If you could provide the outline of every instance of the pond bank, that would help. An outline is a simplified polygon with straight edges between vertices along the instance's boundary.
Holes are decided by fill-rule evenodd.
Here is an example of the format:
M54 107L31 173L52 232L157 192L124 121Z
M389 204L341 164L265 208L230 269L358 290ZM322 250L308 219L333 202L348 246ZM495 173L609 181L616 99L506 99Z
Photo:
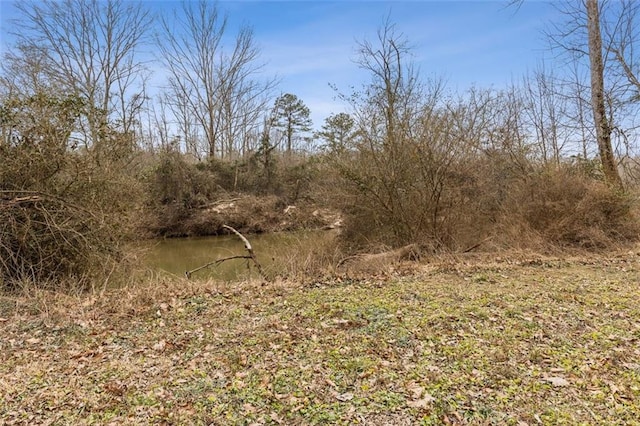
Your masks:
M307 202L291 204L276 196L260 196L231 194L227 197L195 208L187 208L175 205L166 205L152 212L140 225L141 233L151 238L158 237L172 238L220 235L227 234L222 225L231 226L240 232L250 234L305 230L332 229L341 226L341 217L339 212Z

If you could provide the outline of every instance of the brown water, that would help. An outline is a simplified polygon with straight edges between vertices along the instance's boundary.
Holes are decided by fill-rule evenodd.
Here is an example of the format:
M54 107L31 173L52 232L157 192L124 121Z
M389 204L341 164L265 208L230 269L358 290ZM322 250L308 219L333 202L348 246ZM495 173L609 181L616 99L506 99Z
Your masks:
M222 258L247 254L243 243L237 236L231 235L224 236L166 239L150 243L145 256L145 263L151 268L160 272L181 276L185 276L186 272ZM302 232L246 235L260 264L269 272L273 272L278 263L286 262L286 258L305 252L310 252L313 248L315 240L329 237L332 232L324 231L306 231ZM247 267L247 260L241 259L233 259L194 273L192 279L214 278L228 280L234 280L259 276L253 264Z

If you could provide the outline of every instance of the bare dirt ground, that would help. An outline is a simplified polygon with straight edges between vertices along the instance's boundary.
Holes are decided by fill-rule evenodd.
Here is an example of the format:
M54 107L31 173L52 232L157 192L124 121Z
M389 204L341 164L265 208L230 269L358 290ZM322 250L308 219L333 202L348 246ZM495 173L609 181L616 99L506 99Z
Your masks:
M524 256L441 259L411 267L412 272L357 279L341 275L324 282L226 283L154 278L136 287L74 297L43 293L0 299L0 415L3 424L340 424L389 425L438 424L577 425L640 425L640 255L625 253L564 259Z

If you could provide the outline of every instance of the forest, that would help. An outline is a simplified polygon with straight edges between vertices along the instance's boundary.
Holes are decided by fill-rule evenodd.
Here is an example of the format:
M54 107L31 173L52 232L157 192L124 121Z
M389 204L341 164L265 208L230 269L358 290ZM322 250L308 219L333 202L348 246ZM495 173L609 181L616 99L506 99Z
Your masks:
M202 0L177 4L182 18L151 13L145 2L114 0L16 2L20 24L10 29L16 41L3 56L0 75L0 327L5 342L0 342L0 417L12 424L502 424L633 424L640 416L640 356L635 346L640 335L638 241L640 235L638 129L640 63L634 52L639 34L637 2L588 0L556 4L566 21L551 24L547 35L558 63L544 64L501 89L474 86L455 92L439 77L425 77L412 62L412 44L390 14L382 19L374 38L354 42L355 67L367 74L368 82L347 92L335 89L346 109L313 124L305 100L280 88L277 77L265 75L259 45L250 26L231 29L222 4ZM253 234L328 229L332 234L259 279L234 282L164 276L141 263L140 242L235 233L247 242L248 261L272 256L249 248ZM153 87L152 68L164 68L163 82ZM521 1L506 2L517 14Z

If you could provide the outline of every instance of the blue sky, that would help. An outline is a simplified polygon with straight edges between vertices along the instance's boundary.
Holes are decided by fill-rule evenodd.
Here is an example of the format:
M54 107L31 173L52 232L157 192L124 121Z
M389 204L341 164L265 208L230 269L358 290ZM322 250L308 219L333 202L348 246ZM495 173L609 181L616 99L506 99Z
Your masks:
M555 9L546 2L528 1L518 10L505 8L505 1L450 1L289 1L271 2L239 1L221 3L235 24L244 21L251 24L268 64L267 69L281 77L280 91L297 94L311 108L315 125L319 126L329 113L343 110L344 106L335 100L336 93L328 84L335 84L341 91L349 92L351 86L358 86L367 79L354 62L357 41L376 39L376 31L388 15L399 31L405 34L414 49L414 59L424 77L435 76L444 78L451 90L461 91L473 84L484 87L502 87L520 78L546 56L551 56L543 32L545 24L557 18Z
M220 1L220 8L229 15L230 28L233 32L243 23L252 26L265 63L264 73L278 75L280 82L278 91L297 94L311 109L315 127L319 127L329 113L344 111L344 106L336 99L336 93L328 84L334 84L342 91L348 94L350 86L360 86L366 78L354 63L356 42L375 38L377 29L388 15L398 31L404 33L414 48L414 59L423 76L436 76L444 78L452 91L461 91L474 84L481 87L501 87L519 79L545 57L551 57L542 31L547 23L558 20L557 11L548 2L528 0L517 10L505 7L506 1L428 1L321 1L317 0L297 1L236 1ZM0 37L3 51L12 40L7 34L8 20L16 16L11 1L0 0ZM178 1L146 2L152 10L160 12L181 8ZM156 72L153 81L162 80L162 71L155 66Z

